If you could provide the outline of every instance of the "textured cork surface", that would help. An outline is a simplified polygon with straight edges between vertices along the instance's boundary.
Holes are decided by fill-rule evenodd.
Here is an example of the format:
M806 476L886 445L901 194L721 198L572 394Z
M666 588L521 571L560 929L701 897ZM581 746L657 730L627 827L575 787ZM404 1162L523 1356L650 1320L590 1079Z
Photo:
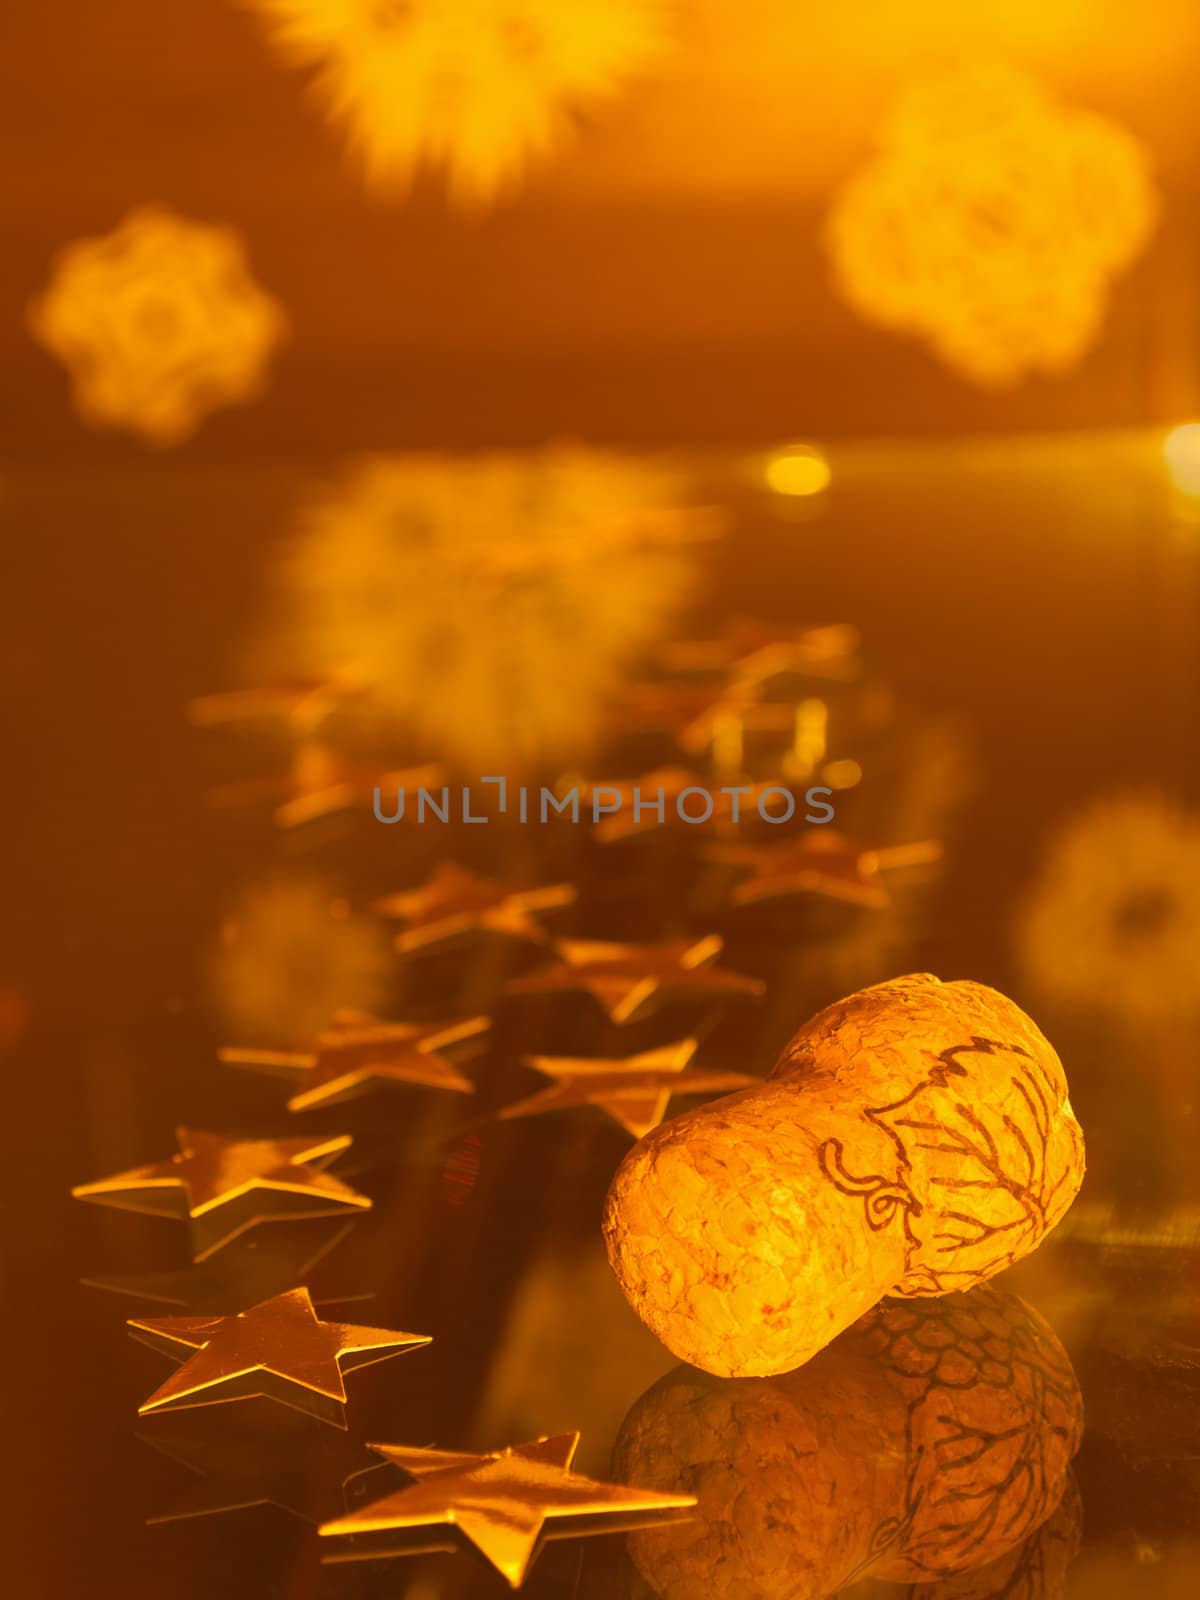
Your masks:
M1082 1406L1075 1376L1057 1338L1035 1311L1015 1296L985 1288L932 1301L885 1301L806 1367L774 1379L719 1380L683 1366L669 1373L633 1406L620 1431L613 1466L622 1479L698 1496L697 1514L688 1522L637 1533L629 1540L633 1561L662 1600L689 1600L699 1593L717 1600L817 1600L864 1576L904 1583L944 1582L1010 1556L1052 1515L1063 1496L1082 1431Z
M978 1284L1033 1250L1064 1214L1083 1179L1083 1139L1069 1104L1065 1074L1049 1041L1012 1001L983 985L913 975L861 991L819 1013L791 1041L768 1082L704 1106L657 1128L630 1151L611 1185L603 1224L611 1263L630 1303L677 1356L719 1376L760 1376L788 1371L808 1360L885 1295L934 1296Z

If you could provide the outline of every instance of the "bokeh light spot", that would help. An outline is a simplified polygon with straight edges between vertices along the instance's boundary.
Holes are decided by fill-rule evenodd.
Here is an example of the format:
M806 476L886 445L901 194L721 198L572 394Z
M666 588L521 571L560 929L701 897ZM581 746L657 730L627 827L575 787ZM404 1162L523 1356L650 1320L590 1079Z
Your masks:
M832 479L832 473L828 461L820 450L810 445L792 445L778 452L768 460L765 470L765 478L770 489L779 494L791 497L809 497L821 494L827 489Z
M1186 495L1200 498L1200 422L1193 422L1174 428L1164 439L1163 451L1170 477L1176 488Z
M827 764L821 775L823 782L829 787L835 790L842 790L854 787L860 783L863 775L861 764L854 759L847 758L836 760Z

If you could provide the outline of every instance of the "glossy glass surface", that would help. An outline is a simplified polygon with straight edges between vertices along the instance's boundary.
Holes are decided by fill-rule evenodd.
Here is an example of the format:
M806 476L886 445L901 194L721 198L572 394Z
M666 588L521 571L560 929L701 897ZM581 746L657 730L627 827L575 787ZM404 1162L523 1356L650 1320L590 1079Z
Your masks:
M1166 482L1157 436L831 449L832 483L810 515L796 518L762 481L763 452L716 452L688 462L733 520L710 550L688 637L706 637L739 612L785 622L851 621L862 630L881 715L866 714L860 688L829 688L831 755L862 764L862 781L839 797L839 827L881 843L940 836L947 858L937 886L897 915L820 898L741 920L701 895L688 841L666 836L597 848L579 831L445 830L423 834L379 825L365 806L281 837L260 810L213 810L204 798L216 785L270 771L275 751L188 726L188 700L232 682L262 610L273 544L327 468L175 465L5 474L0 518L24 603L4 647L37 666L19 679L4 787L15 815L4 976L9 1460L34 1589L125 1600L499 1596L506 1585L450 1528L432 1531L423 1554L334 1564L314 1529L406 1481L363 1449L365 1441L481 1452L580 1429L577 1470L605 1480L628 1412L675 1365L628 1309L604 1261L599 1208L630 1134L594 1105L504 1122L490 1115L544 1086L520 1057L651 1050L696 1026L697 1011L680 1001L622 1029L580 997L497 999L503 982L538 965L538 952L494 937L418 954L399 965L389 1009L432 1018L495 1010L490 1049L463 1062L476 1097L403 1085L292 1116L285 1085L216 1061L228 1043L208 980L221 919L247 883L284 870L321 873L355 903L411 885L439 857L466 859L481 870L581 886L568 926L578 936L642 940L722 931L727 965L767 981L766 1003L703 1006L704 1065L760 1075L811 1011L872 978L921 969L994 983L1029 1008L1060 1050L1089 1147L1088 1183L1058 1235L996 1285L1033 1305L1069 1353L1087 1420L1066 1503L1023 1565L928 1590L941 1596L1191 1596L1200 1582L1200 1184L1196 1167L1197 1031L1162 1004L1133 1022L1038 996L1018 958L1014 918L1052 831L1076 806L1116 790L1194 792L1197 695L1196 528ZM238 1310L303 1282L326 1318L432 1335L432 1345L347 1375L347 1430L254 1399L140 1420L136 1411L172 1369L125 1333L125 1319ZM353 1135L332 1170L375 1202L367 1217L264 1224L190 1268L184 1224L80 1205L70 1186L170 1155L177 1124L242 1136ZM802 1597L813 1542L871 1523L872 1419L832 1408L797 1482L829 1487L824 1531L785 1494L751 1572L741 1546L698 1528L689 1593ZM653 1591L620 1533L548 1541L526 1580L530 1596L645 1598ZM750 1529L803 1405L780 1440L731 1452ZM909 1578L875 1570L856 1595L896 1594ZM924 1463L927 1494L956 1482Z

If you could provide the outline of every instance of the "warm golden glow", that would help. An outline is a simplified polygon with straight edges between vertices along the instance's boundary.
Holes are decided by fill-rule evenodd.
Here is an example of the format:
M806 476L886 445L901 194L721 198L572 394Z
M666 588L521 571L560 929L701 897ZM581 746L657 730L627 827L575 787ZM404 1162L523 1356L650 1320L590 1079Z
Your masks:
M770 458L766 465L764 474L768 487L777 494L792 497L809 497L818 495L827 489L832 479L831 469L824 455L814 445L798 444L782 450Z
M855 787L861 782L863 771L859 762L849 757L828 763L823 769L821 775L823 782L834 790L843 790Z
M1147 152L1131 133L1094 113L1063 107L1039 83L1004 65L977 63L912 83L882 128L879 154L848 182L831 211L829 241L838 289L861 315L896 331L921 334L958 373L985 387L1009 387L1032 373L1058 374L1073 368L1097 338L1113 278L1137 257L1151 232L1157 209Z
M1182 493L1189 496L1200 497L1200 421L1177 426L1167 436L1164 442L1163 451L1170 477L1176 488Z
M711 517L678 509L687 491L684 479L662 463L575 446L531 452L462 456L383 456L359 464L342 487L313 507L295 549L288 580L297 615L297 669L307 675L346 672L370 692L381 713L435 753L476 772L517 772L558 760L585 757L600 733L607 706L636 656L662 635L694 586L689 544L713 532Z
M661 54L666 44L663 0L419 0L246 0L262 17L283 58L317 72L316 82L332 118L344 124L369 181L379 189L404 189L423 166L443 172L453 200L468 207L487 203L517 184L530 164L546 157L570 130L571 113L611 96Z
M49 287L29 311L29 326L35 338L62 361L71 374L75 404L84 420L95 426L127 428L160 448L176 445L188 438L214 409L253 398L263 386L267 361L287 330L282 307L251 278L240 239L232 229L199 223L147 206L131 213L109 236L77 240L58 255Z
M313 877L279 875L249 889L224 924L209 974L214 1007L231 1036L240 1041L268 1044L306 1044L320 1033L341 1008L371 1013L383 1009L389 990L393 963L388 938L381 926L363 916L348 913L327 884Z
M1029 981L1048 997L1144 1023L1159 1023L1170 1017L1200 1018L1200 815L1153 793L1114 795L1092 803L1070 818L1054 838L1017 921L1017 948Z
M788 779L804 781L814 773L826 754L829 716L827 703L819 699L810 698L802 701L795 709L791 746L783 758L782 771Z

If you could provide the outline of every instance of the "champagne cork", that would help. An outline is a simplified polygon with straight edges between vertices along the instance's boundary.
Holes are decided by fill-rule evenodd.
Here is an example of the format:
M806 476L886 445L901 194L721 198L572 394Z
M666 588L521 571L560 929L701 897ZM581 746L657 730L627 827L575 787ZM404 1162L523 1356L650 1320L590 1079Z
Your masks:
M603 1223L610 1263L628 1299L651 1330L681 1359L719 1376L763 1376L789 1371L807 1361L885 1296L922 1297L964 1291L1032 1252L1070 1206L1084 1175L1083 1140L1057 1054L1029 1017L999 992L973 982L948 983L920 973L861 990L818 1014L792 1039L768 1080L660 1125L630 1151L610 1186Z

